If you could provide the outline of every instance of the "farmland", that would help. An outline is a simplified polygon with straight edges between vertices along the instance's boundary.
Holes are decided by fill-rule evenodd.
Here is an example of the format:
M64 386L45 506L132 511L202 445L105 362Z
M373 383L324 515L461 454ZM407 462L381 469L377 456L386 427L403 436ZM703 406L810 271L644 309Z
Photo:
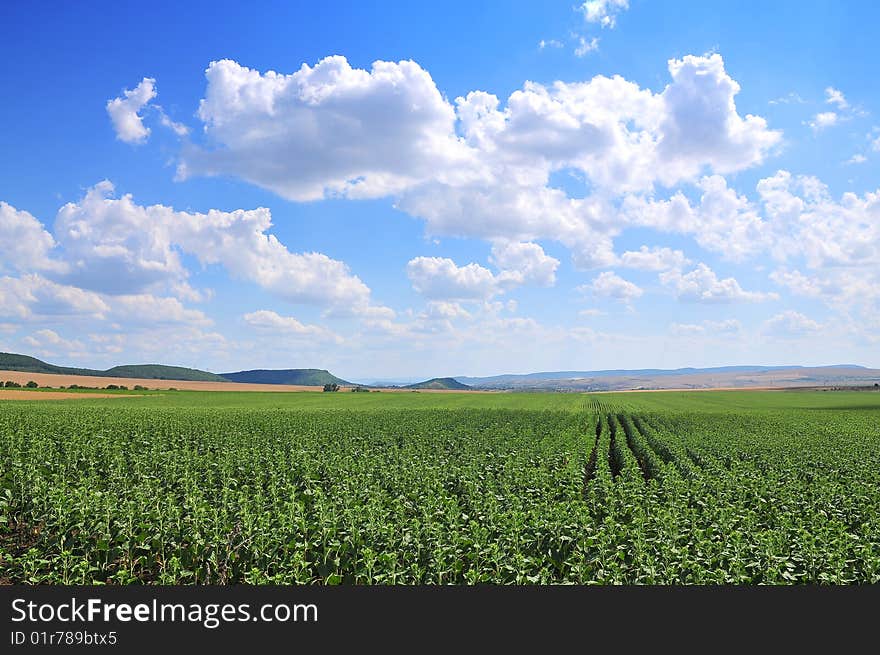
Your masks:
M0 404L0 578L7 582L38 584L232 584L373 584L574 583L715 584L871 583L880 581L880 392L682 392L607 394L251 393L182 391L105 399L85 395L73 401L14 402Z

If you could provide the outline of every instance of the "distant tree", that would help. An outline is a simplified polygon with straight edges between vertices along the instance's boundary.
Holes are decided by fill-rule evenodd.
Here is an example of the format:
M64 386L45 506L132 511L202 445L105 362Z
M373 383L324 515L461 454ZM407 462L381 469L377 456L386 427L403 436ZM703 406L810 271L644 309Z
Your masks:
M28 381L25 386L27 387L25 388L38 388L38 384L34 381Z
M351 392L364 392L369 393L371 390L367 388L359 386L358 386L351 388Z
M120 387L118 385L114 384L110 384L105 387L106 390L118 390Z
M121 390L128 390L128 387L125 385L120 385L119 388Z
M148 390L147 388L141 385L135 385L133 389L133 390L138 391L144 391Z
M336 383L328 383L323 386L323 391L326 392L337 392L339 389L339 385Z
M17 382L10 380L5 382L5 387L8 388L21 388L21 384Z
M880 383L874 383L874 385L873 385L875 389L880 389Z

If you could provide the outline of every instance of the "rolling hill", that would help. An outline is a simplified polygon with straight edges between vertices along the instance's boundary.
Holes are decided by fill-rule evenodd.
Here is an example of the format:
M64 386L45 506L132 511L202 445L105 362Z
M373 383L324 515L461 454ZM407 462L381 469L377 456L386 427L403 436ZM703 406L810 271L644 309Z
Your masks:
M796 366L733 366L706 368L616 370L542 372L538 373L502 375L479 378L462 376L454 379L480 389L534 390L551 391L602 391L644 389L684 389L831 386L852 385L870 385L880 380L880 370L854 365L833 365L816 367Z
M209 372L188 368L155 364L117 366L107 370L103 370L57 366L29 356L11 353L0 353L0 370L66 375L167 380L223 382L224 378Z
M271 370L260 369L220 374L226 381L267 384L319 386L330 383L335 383L342 386L351 386L350 382L341 379L322 369L293 369Z
M405 386L406 389L421 389L444 390L453 390L464 391L473 389L469 386L464 384L453 378L447 377L445 378L435 378L425 381Z

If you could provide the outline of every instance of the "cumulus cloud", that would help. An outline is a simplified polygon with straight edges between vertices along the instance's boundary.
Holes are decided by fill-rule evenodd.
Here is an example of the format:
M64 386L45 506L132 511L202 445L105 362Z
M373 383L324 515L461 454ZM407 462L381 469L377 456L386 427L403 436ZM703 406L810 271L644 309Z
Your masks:
M838 109L843 110L849 108L849 104L844 95L841 91L832 87L828 87L825 89L826 103L836 105Z
M674 269L681 269L690 262L681 250L673 250L667 247L655 247L649 248L643 244L638 251L625 251L620 258L620 266L641 270L659 272Z
M563 43L558 40L554 39L540 39L538 46L541 51L547 48L563 48Z
M862 266L873 269L880 257L880 190L860 196L851 192L844 193L839 200L833 199L823 183L811 176L794 176L787 171L778 171L775 175L758 181L757 190L764 207L764 212L772 231L772 249L777 259L803 258L809 268Z
M212 325L213 321L201 311L186 308L179 299L172 297L159 297L147 294L113 296L106 298L111 307L110 319L119 321L127 325L185 324L204 327Z
M31 320L48 317L71 317L76 316L102 319L110 311L110 307L98 294L72 286L55 283L37 274L26 274L20 277L0 277L0 317Z
M128 143L135 144L146 142L151 130L143 124L143 117L140 113L157 94L155 88L155 79L145 77L134 89L124 91L123 95L107 101L106 110L110 118L118 140Z
M616 20L618 15L629 8L629 0L587 0L581 5L580 10L583 14L586 21L590 23L598 23L604 28L614 28L616 25Z
M590 293L594 296L602 298L609 298L628 303L642 296L645 291L633 283L624 279L609 270L598 275L591 283L578 287L579 291Z
M42 329L21 339L24 343L41 355L50 355L62 353L69 356L75 356L84 354L85 349L81 341L62 338L58 333L50 329Z
M34 216L27 212L19 210L5 202L0 201L0 270L8 269L31 272L36 271L60 271L64 269L63 263L52 259L51 252L56 245L53 237Z
M547 255L539 244L525 242L496 241L493 245L489 261L500 270L497 274L475 262L460 267L452 259L437 257L416 257L407 263L407 274L415 290L427 298L435 300L486 300L520 285L552 286L556 282L555 273L560 261Z
M830 111L828 112L820 112L814 115L813 117L807 124L815 133L838 124L839 116L836 112Z
M598 37L593 37L589 39L582 36L578 38L578 44L574 51L575 57L583 57L590 53L598 50L599 46L599 41Z
M699 263L695 269L685 275L680 271L670 271L660 274L660 281L673 288L679 300L688 302L709 303L757 302L778 299L778 294L774 293L756 292L743 290L738 281L732 277L721 279L704 263Z
M742 330L742 325L737 319L727 319L719 321L705 320L699 323L686 324L678 323L674 323L670 325L670 332L677 336L693 336L697 335L720 336L730 336L739 334Z
M530 284L548 287L554 285L556 280L555 274L560 262L556 259L546 254L541 246L535 243L502 241L498 241L493 244L490 258L490 262L500 269L499 280L501 284L517 285Z
M343 57L329 57L290 74L254 71L229 60L213 62L206 72L207 86L198 114L204 125L206 144L184 147L180 160L179 175L232 175L272 190L286 198L303 201L341 195L351 198L393 197L397 208L424 220L429 234L515 241L556 240L569 247L577 267L598 268L614 264L613 239L621 230L613 210L615 196L694 180L706 173L725 174L760 164L780 139L780 132L769 129L764 118L738 114L734 99L740 87L726 72L720 54L669 60L670 82L660 94L618 77L597 76L585 82L526 83L502 102L493 94L476 90L449 103L426 71L413 61L375 62L369 70L353 68ZM597 192L578 199L550 185L550 175L566 168L582 176Z
M455 112L437 88L429 73L413 61L374 62L370 71L352 68L343 56L332 56L321 60L313 67L305 64L293 74L254 71L230 60L212 61L206 72L207 90L198 110L209 145L185 150L178 175L233 175L273 191L286 198L303 201L336 195L363 198L387 196L459 165L466 153L454 133Z
M271 310L260 310L243 315L245 323L254 328L284 335L288 337L297 337L313 339L329 340L341 342L342 338L322 326L305 324L290 316L283 316Z
M181 212L163 205L139 206L130 195L112 198L113 185L105 181L90 189L80 202L65 204L56 217L55 234L71 264L65 279L72 284L110 294L142 293L159 283L178 287L189 275L181 260L180 252L192 254L204 265L221 264L234 277L255 283L286 301L323 306L338 313L363 314L373 311L389 311L371 304L370 289L341 262L320 253L292 253L269 231L272 225L271 214L267 208L226 212L214 209L206 213Z
M474 263L459 267L452 259L436 257L417 257L408 262L406 271L414 289L427 298L437 300L486 300L498 292L497 280L491 270Z
M821 325L815 321L796 311L790 310L785 311L775 315L763 323L762 327L762 331L769 335L785 337L794 336L801 336L816 333L821 329Z

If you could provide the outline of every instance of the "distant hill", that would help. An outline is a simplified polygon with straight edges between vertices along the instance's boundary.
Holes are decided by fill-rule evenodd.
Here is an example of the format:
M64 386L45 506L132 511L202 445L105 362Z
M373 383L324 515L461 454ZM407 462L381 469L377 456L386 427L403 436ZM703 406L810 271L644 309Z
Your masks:
M464 391L473 389L469 386L464 384L453 378L448 377L444 378L435 378L414 384L408 385L403 388L412 389L430 389L453 390L459 390Z
M880 380L880 371L856 365L833 365L818 367L792 366L730 366L702 368L574 371L564 371L501 375L480 378L462 376L454 379L480 389L499 389L561 391L607 391L612 390L690 388L698 389L717 388L781 387L855 385L870 385Z
M286 385L324 386L324 384L333 383L351 386L350 382L341 379L322 369L284 369L282 370L251 370L220 374L225 380L235 382Z
M165 380L208 381L219 382L225 381L222 377L216 374L204 371L182 367L153 364L145 364L143 365L126 365L114 367L102 373L102 375L113 377L124 377L150 379Z
M121 378L134 378L191 381L225 381L222 377L209 372L182 367L153 364L117 366L107 370L102 370L57 366L29 356L10 353L0 353L0 370L66 375L87 376L97 376Z

